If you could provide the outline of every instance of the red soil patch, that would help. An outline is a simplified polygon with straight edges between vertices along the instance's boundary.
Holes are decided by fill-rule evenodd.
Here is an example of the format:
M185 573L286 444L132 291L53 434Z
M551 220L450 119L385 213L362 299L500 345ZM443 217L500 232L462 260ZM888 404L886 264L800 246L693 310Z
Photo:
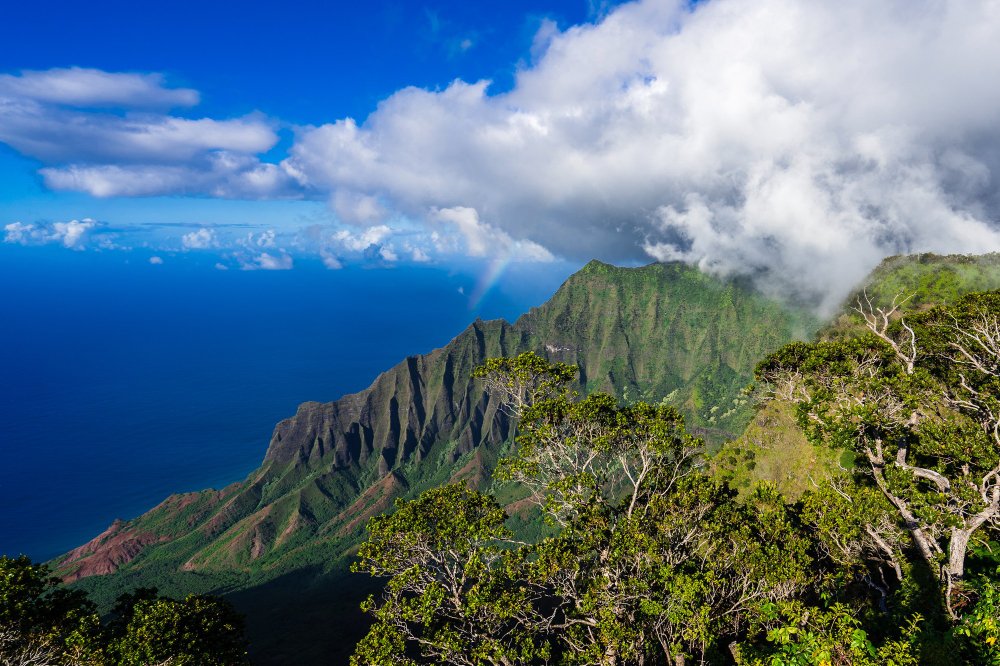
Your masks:
M336 524L347 521L337 532L337 536L344 536L372 517L383 513L391 507L393 499L406 490L406 484L398 477L394 473L390 473L382 479L368 488L361 496L330 523Z
M123 521L117 519L108 529L89 542L69 552L59 564L60 569L67 568L71 565L76 565L72 570L62 576L63 580L68 583L93 575L104 575L112 573L133 560L149 545L167 540L168 538L151 533L128 529Z

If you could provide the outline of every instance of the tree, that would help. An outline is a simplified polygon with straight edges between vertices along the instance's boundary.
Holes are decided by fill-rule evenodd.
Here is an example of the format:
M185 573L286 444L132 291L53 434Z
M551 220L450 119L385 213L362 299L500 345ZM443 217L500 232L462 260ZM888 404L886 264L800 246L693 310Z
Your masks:
M540 620L534 606L539 591L517 576L524 563L509 530L504 526L507 515L494 498L459 485L449 485L428 491L412 502L397 501L395 514L374 517L368 525L369 537L359 550L359 560L351 569L390 578L380 606L371 597L362 607L375 615L376 625L358 647L351 664L417 664L405 654L408 645L421 657L448 664L525 664L547 656L546 647L538 642L533 628Z
M68 590L62 586L60 580L51 576L47 566L33 563L28 557L10 558L0 555L0 663L22 664L41 664L86 663L101 660L100 622L93 605L82 592Z
M686 432L681 416L670 405L620 405L609 395L597 393L580 400L569 389L576 368L552 363L530 353L511 359L491 359L476 373L518 422L517 455L500 463L497 478L518 485L538 508L553 533L532 543L517 542L505 527L506 514L494 499L456 486L433 490L410 502L399 502L396 515L373 519L356 570L390 578L380 603L370 599L366 606L377 622L354 656L354 664L413 664L421 658L455 664L565 663L569 664L682 663L692 654L705 661L739 635L760 605L788 598L807 585L808 545L776 491L762 487L744 503L735 502L736 492L700 473L701 441Z
M874 644L856 616L856 609L841 604L835 604L828 608L788 608L784 614L790 622L773 628L767 633L768 649L744 649L739 662L755 666L915 666L920 663L915 643L919 632L920 619L916 618L907 623L904 632L906 639L889 640L878 646Z
M242 619L226 601L210 596L192 595L181 601L160 597L154 589L141 589L121 597L113 612L116 618L104 626L84 591L66 589L58 578L52 577L47 566L33 563L28 557L15 558L0 557L0 666L28 666L183 665L228 666L247 663Z
M218 598L204 595L190 595L181 600L160 597L150 598L144 593L132 598L128 608L119 607L128 619L122 630L122 634L113 639L109 649L120 666L139 666L167 662L175 666L231 666L248 663L246 642L243 636L243 619L228 602Z
M798 403L800 425L814 441L850 448L859 455L867 479L891 507L897 526L907 532L919 558L940 581L944 604L950 616L957 620L956 597L961 593L970 542L996 530L1000 516L1000 293L970 294L951 307L940 307L902 318L899 300L881 309L860 298L857 307L868 333L852 339L809 344L793 342L758 366L757 377L771 386L776 396ZM873 513L863 527L875 551L892 560L898 550L885 538L872 536L887 532Z

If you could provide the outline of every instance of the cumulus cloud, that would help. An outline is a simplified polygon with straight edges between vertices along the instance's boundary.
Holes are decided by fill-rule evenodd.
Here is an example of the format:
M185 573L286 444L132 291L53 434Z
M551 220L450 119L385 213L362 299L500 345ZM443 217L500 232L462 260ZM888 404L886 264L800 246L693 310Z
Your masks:
M29 157L45 163L41 173L50 189L81 191L100 197L181 194L256 198L289 194L295 183L288 171L260 160L258 155L269 150L279 140L272 122L258 113L234 119L191 118L168 114L159 109L198 104L197 91L168 87L159 74L114 73L91 69L73 68L23 72L19 75L0 75L0 141Z
M95 220L88 218L80 220L71 220L67 222L44 222L26 223L18 221L4 225L5 234L3 242L24 245L60 244L67 248L74 249L83 249L99 225Z
M253 248L272 248L276 247L276 231L273 229L268 229L258 233L251 232L240 242L244 247Z
M153 265L162 265L164 262L162 258L158 256L151 256L149 259L149 263Z
M430 255L423 249L419 247L409 246L405 249L410 253L412 261L416 263L426 263L431 261Z
M218 244L215 233L212 229L202 228L183 235L181 239L182 247L189 250L196 250L209 249L217 246Z
M492 246L487 236L529 240L536 246L572 258L681 259L721 273L741 272L764 276L771 288L831 304L885 254L918 251L981 251L1000 248L1000 88L985 82L1000 80L1000 5L991 0L821 3L808 0L709 0L693 7L682 1L644 0L615 8L598 22L561 31L546 23L538 34L534 63L521 71L511 92L491 96L487 82L456 82L440 91L405 88L388 99L361 125L348 118L301 131L284 166L305 186L337 193L351 201L370 197L409 215L452 224L472 255Z
M371 225L383 219L387 215L387 211L375 196L346 190L336 190L331 197L331 206L341 220L349 223L361 225ZM296 173L301 178L305 178L304 174Z
M387 262L398 262L399 256L391 246L385 245L383 246L379 246L378 250L378 254L381 259Z
M44 71L22 71L19 75L0 74L0 96L28 99L40 102L82 107L99 107L126 106L136 108L163 108L192 106L199 102L199 94L195 90L183 88L167 88L161 74L113 73L95 69L73 67L52 69Z
M274 254L266 252L261 253L242 263L242 268L245 270L289 270L293 268L293 260L291 256L283 251Z
M357 232L353 232L346 229L340 229L332 234L331 239L345 248L350 251L358 252L363 251L372 246L378 245L385 239L391 235L393 230L388 225L376 225Z
M465 253L472 257L484 257L498 255L512 257L527 261L551 261L555 258L545 247L530 241L515 241L505 232L481 221L477 209L466 207L454 207L443 209L434 209L431 216L432 220L454 226L465 243ZM440 235L436 237L439 247L444 248L444 238L453 238L449 235L445 237Z
M406 223L399 226L380 224L364 228L339 225L311 225L302 229L291 241L291 245L300 252L317 253L325 266L331 269L338 269L352 262L383 264L401 262L424 263L432 261L430 252L433 244L428 233L418 224Z
M320 252L320 256L323 264L327 269L334 270L338 270L343 268L343 263L338 257L329 250L324 248Z

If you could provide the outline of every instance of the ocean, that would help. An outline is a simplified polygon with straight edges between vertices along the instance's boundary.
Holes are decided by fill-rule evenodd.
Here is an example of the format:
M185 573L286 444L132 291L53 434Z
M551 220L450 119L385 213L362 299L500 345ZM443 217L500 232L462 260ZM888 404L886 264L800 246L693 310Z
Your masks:
M0 256L0 554L23 554L44 561L94 537L116 518L134 518L172 493L220 487L243 478L261 462L274 425L306 400L328 401L367 387L377 374L406 357L442 346L477 317L511 319L545 300L573 270L565 264L511 269L471 307L469 293L475 293L479 267L346 268L335 272L302 260L290 271L216 271L212 258L180 253L155 266L138 252L74 252L60 248L2 247Z

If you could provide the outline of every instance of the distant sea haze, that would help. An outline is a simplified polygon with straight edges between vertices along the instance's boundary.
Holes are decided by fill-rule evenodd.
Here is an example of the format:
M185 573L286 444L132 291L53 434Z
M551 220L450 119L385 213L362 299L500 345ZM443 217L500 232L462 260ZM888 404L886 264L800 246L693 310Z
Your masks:
M26 554L37 560L49 559L95 536L117 518L133 518L173 493L221 486L242 479L260 463L276 421L293 414L298 403L309 400L329 401L367 386L376 375L406 357L442 346L478 316L512 318L543 301L572 269L565 267L507 279L471 312L468 297L476 275L434 268L348 269L331 272L309 264L290 271L216 271L211 265L182 256L155 266L139 256L124 264L121 256L0 246L0 322L0 508L0 555Z

